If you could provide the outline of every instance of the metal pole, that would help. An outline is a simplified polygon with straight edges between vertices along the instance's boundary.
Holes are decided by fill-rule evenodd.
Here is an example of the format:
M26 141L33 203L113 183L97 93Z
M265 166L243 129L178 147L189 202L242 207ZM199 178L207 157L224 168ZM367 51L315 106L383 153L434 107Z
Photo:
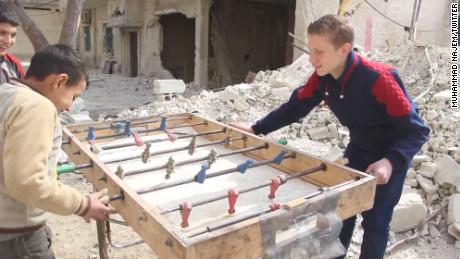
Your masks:
M105 221L101 220L96 220L97 233L98 239L99 255L101 259L109 259L109 257L107 249L108 247L106 230L105 225ZM93 184L93 191L97 191L96 187Z
M143 121L133 122L126 120L118 120L110 121L113 123L122 123L131 122L131 125L134 126L152 123L161 122L161 119L156 119L154 120L149 120ZM189 119L192 117L190 116L186 117L169 118L165 121L185 120ZM83 128L85 129L78 129L70 131L73 133L77 133L86 132L88 131L88 128ZM102 127L94 127L94 130L101 130L110 129L113 127L111 126L104 126Z
M196 181L195 177L189 177L191 178L186 178L172 183L159 186L147 187L136 191L136 193L140 195L169 188L194 182ZM206 176L207 179L235 172L239 170L238 165L237 167L226 169L208 174ZM249 165L247 168L251 168L269 164L274 163L272 158L268 160L264 160L255 162ZM125 196L121 193L110 197L110 201L122 200ZM283 160L289 158L295 158L295 153L283 156Z
M190 147L188 145L184 147L180 147L172 149L163 150L154 152L150 152L150 156L158 155L162 154L171 153L179 151L186 150ZM102 161L106 164L109 164L119 162L140 158L142 157L142 154L138 155L133 155L126 157L112 160L104 161ZM212 145L224 143L226 139L222 140L214 141L213 142L196 145L197 148L202 147L210 146ZM245 139L245 137L236 137L238 138L230 139L230 141L234 141L238 140Z
M302 172L286 177L286 180L281 184L283 184L292 179L297 178L326 169L326 165L325 164L321 164L320 166L308 169ZM223 195L217 196L213 198L203 200L192 204L192 207L195 207L220 200L228 197L228 193ZM263 184L238 191L240 195L244 193L250 192L259 189L270 186L272 182L268 182L268 183ZM166 210L161 213L161 214L165 214L180 210L180 206L175 208Z
M243 149L242 149L221 154L217 154L216 158L219 158L252 151L265 148L265 149L269 147L267 143L260 145ZM131 171L128 171L124 173L124 177L135 175L151 171L153 171L167 168L167 162L166 164L159 166L152 167L148 168L135 170ZM209 159L210 155L207 155L202 157L181 161L175 163L175 166L179 166L198 162L203 161Z
M189 134L178 136L177 139L184 139L193 137L194 135L197 136L209 135L214 134L221 133L225 131L225 127L223 129L211 131L207 131L194 134ZM131 143L125 143L110 145L101 147L102 150L109 150L124 147L133 146L137 143L133 142ZM163 138L161 139L157 139L149 141L145 141L146 145L148 143L152 144L153 143L157 143L166 141L170 141L170 139L168 138ZM176 135L177 133L172 132Z
M168 129L174 129L188 127L196 126L205 124L208 122L198 122L200 123L186 124L185 124L173 127L169 127ZM118 134L113 134L100 136L95 139L103 139L115 137L124 136L126 135L123 133L116 133ZM138 130L137 133L143 133L159 131L162 129L159 126L158 128L141 130Z

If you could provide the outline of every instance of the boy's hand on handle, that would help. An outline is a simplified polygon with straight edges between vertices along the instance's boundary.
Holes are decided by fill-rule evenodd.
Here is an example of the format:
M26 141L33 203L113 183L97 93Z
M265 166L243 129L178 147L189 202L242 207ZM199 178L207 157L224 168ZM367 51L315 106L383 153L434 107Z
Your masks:
M383 158L383 159L377 161L370 165L369 166L366 171L369 172L375 176L377 180L377 184L384 184L388 183L392 173L392 168L393 170L391 163L387 158Z
M108 218L110 214L117 212L107 204L109 203L108 190L103 188L102 190L91 194L85 197L84 204L81 206L85 208L82 213L78 214L80 216L88 223L89 223L91 219L96 219L103 220Z
M253 126L249 123L243 122L234 122L229 124L230 126L238 129L244 131L248 132L252 134L254 134L254 132L251 126Z

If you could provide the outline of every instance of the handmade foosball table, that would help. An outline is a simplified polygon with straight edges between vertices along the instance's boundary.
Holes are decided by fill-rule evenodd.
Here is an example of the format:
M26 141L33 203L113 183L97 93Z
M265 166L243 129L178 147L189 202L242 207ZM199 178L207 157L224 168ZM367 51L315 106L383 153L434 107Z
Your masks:
M123 218L160 258L305 258L317 255L333 256L339 245L337 239L343 220L372 207L376 184L374 177L338 164L316 158L294 149L274 143L217 122L192 114L176 114L163 117L153 117L123 121L102 122L68 126L64 128L63 148L75 165L66 170L80 170L97 189L108 188L111 204Z

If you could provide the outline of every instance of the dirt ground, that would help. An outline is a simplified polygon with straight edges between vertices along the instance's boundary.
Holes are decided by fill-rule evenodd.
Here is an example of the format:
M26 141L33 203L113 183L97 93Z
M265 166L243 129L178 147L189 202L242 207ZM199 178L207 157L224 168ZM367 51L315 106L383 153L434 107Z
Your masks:
M154 100L151 87L151 81L137 78L127 78L116 75L102 75L92 70L92 82L90 88L82 95L86 106L93 118L97 118L102 113L116 113L122 110L148 103ZM63 217L55 216L48 222L53 231L53 249L57 258L65 258L74 259L89 258L94 259L99 257L97 241L96 225L94 221L89 224L85 223L82 219L76 216ZM392 254L386 257L391 259L400 258L408 259L413 258L447 258L451 259L460 258L460 249L453 245L454 241L445 233L441 233L441 237L432 238L428 236L411 241L401 246ZM145 243L134 247L123 249L109 249L110 258L157 258L149 247ZM72 186L84 193L92 192L92 185L81 175L69 174L60 176L61 182ZM138 240L139 236L133 232L131 228L112 224L113 240L120 243ZM356 252L348 258L357 258ZM353 251L359 246L355 244Z

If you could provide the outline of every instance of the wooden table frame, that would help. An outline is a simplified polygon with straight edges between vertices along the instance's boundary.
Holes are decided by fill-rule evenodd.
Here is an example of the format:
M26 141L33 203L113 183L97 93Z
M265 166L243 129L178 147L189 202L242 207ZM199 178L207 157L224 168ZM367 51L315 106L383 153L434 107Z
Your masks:
M110 128L111 122L99 122L93 123L67 126L63 129L64 135L63 139L64 143L63 148L72 162L79 164L91 162L94 167L81 170L97 189L108 188L110 196L123 192L125 199L111 203L125 220L144 240L160 258L185 258L192 259L221 258L256 258L264 255L264 247L259 219L255 217L238 223L233 226L206 233L198 238L188 238L180 231L180 227L173 225L161 215L157 208L146 203L135 191L130 188L117 176L108 169L84 144L87 134L84 130L91 126L109 128L96 131L98 135L114 134ZM285 148L296 153L296 158L286 160L280 165L272 166L290 175L325 163L327 170L302 177L306 181L322 187L332 186L355 179L356 181L338 188L340 192L339 204L336 212L340 218L345 219L371 208L373 204L376 186L376 181L374 177L338 164L317 158L300 151L265 140L257 136L251 135L217 122L209 120L193 114L175 114L166 117L176 119L167 123L171 127L186 124L191 124L205 121L205 124L192 127L198 132L220 129L226 127L231 129L232 137L247 135L247 141L236 141L231 144L231 149L236 149L268 143L270 148L248 152L248 156L258 160L270 159ZM153 120L158 119L158 121L148 123L142 126L148 129L158 128L160 124L160 117L150 117L131 121ZM203 136L211 141L225 138L225 132ZM160 132L153 132L148 135L158 134ZM102 142L109 139L101 139Z

